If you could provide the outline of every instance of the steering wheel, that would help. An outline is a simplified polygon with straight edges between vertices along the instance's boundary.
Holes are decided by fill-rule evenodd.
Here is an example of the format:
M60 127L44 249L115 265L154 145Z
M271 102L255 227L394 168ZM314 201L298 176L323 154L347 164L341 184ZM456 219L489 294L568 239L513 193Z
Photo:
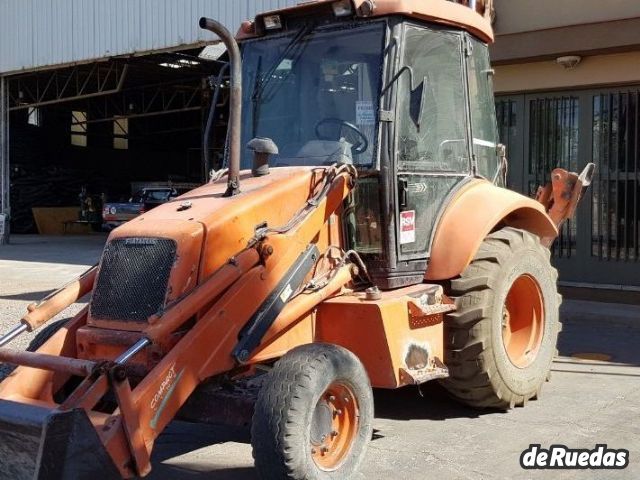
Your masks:
M357 154L363 154L368 148L369 142L366 136L353 124L338 118L325 118L317 123L315 127L315 133L318 139L323 140L336 140L336 138L328 135L323 135L321 127L324 125L333 125L337 126L337 130L335 131L337 139L343 138L352 145L352 153ZM343 135L343 129L345 129L347 134L351 131L353 138L348 138L347 135Z

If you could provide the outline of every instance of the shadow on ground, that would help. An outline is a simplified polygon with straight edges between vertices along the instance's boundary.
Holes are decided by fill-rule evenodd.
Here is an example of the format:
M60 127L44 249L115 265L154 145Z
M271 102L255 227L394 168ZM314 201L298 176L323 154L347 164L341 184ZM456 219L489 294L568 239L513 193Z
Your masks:
M231 442L250 444L250 432L244 429L221 426L215 426L176 421L169 425L159 438L155 446L152 458L153 467L152 474L147 478L154 480L174 478L187 479L226 480L256 480L257 476L253 467L221 467L204 462L174 461L177 457L209 446ZM173 459L173 463L163 463Z
M185 463L180 465L169 465L163 464L154 466L153 473L147 478L154 480L179 478L183 480L258 480L257 473L253 467L235 467L216 469L203 469L201 465Z
M225 442L250 443L250 432L246 429L223 426L209 425L179 421L173 421L165 430L159 438L154 451L154 461L161 461L212 445Z
M421 420L430 420L441 421L456 418L477 418L483 415L501 413L495 410L478 410L463 405L453 400L437 382L433 381L418 387L407 387L396 390L374 390L376 417L402 421Z
M42 299L55 290L45 290L43 291L37 291L27 292L19 294L9 295L0 295L0 300L9 300L16 301L14 300L23 301L38 301Z
M558 345L559 355L565 357L571 357L577 354L592 353L605 355L611 358L607 361L631 365L640 365L640 350L638 346L640 342L640 313L636 321L626 321L622 322L608 317L606 311L597 318L592 318L586 315L563 315L563 330L560 335ZM606 309L606 304L602 304L601 308ZM584 361L578 361L581 365L585 365Z
M159 438L154 450L152 461L154 465L150 480L168 478L221 480L256 480L257 476L253 468L244 466L222 467L214 465L215 459L209 461L181 461L179 457L206 447L231 442L250 444L250 433L247 429L205 425L176 421L171 424ZM397 390L374 390L376 417L404 421L417 420L444 420L454 418L474 418L486 414L495 414L495 411L482 411L469 408L454 402L436 382L424 385L421 389L409 387ZM372 441L385 437L384 431L374 430Z

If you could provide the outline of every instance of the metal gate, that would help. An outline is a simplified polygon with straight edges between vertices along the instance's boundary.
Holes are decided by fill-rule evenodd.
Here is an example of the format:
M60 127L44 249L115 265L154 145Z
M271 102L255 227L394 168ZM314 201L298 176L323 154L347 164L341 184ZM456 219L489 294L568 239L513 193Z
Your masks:
M590 161L596 162L597 169L592 187L579 208L575 220L565 225L553 248L554 263L560 272L560 279L564 284L639 287L640 281L640 86L608 89L498 96L496 103L501 140L507 147L510 168L509 179L510 187L529 195L533 194L537 186L548 181L551 170L557 166L578 172Z

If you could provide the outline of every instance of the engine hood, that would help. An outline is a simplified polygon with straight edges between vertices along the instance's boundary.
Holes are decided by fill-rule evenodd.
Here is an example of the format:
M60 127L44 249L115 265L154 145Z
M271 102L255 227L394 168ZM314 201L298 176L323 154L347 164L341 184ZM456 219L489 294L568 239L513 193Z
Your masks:
M272 169L269 175L262 177L252 177L250 171L241 171L241 193L232 197L223 197L226 187L226 178L197 188L140 216L116 229L110 235L102 260L90 311L90 324L102 323L100 319L126 320L122 316L132 316L136 304L151 294L149 288L156 290L164 282L168 286L161 306L186 294L247 246L257 227L267 225L277 227L286 224L308 199L322 177L324 169L316 167L285 167ZM119 291L119 298L130 296L130 307L123 312L100 314L95 307L103 295L114 296L100 289ZM171 243L164 242L162 251L148 257L145 249L160 248L143 239L172 239ZM159 268L167 255L175 256L168 273ZM103 304L108 305L119 299L104 297ZM107 261L119 261L118 267L106 265ZM155 264L144 265L147 258Z

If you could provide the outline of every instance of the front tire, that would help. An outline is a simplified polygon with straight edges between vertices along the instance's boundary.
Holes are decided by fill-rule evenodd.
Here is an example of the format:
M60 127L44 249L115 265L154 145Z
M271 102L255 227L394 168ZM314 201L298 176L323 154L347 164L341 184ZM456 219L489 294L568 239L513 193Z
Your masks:
M557 336L560 330L559 309L561 298L557 291L557 273L550 263L550 254L535 235L519 229L504 228L489 235L482 244L475 258L459 278L452 281L450 294L456 299L457 310L446 318L446 362L451 376L442 381L443 386L458 400L471 406L506 409L524 405L529 399L538 397L543 384L549 378L551 363L556 353Z
M347 480L356 473L363 459L372 434L373 396L368 376L362 364L354 354L339 346L327 344L310 344L293 349L280 359L269 374L259 394L254 413L251 433L254 459L260 478L267 480Z

